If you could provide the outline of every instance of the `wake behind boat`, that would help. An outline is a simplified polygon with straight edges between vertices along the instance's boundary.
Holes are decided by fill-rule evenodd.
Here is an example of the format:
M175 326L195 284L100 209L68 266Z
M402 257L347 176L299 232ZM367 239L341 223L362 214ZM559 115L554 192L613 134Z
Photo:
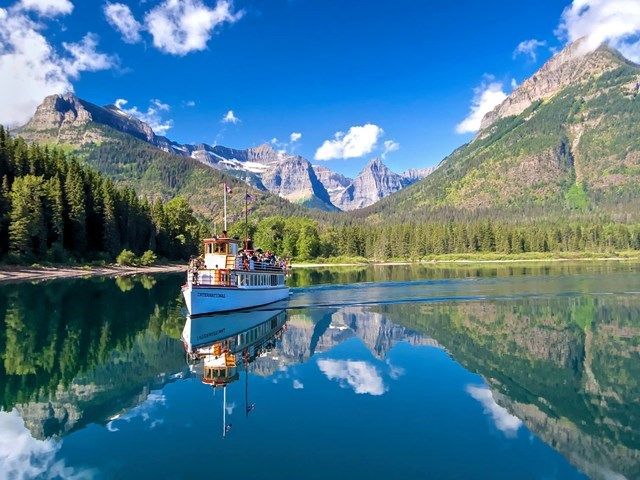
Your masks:
M289 288L285 285L287 269L286 262L279 260L273 253L255 249L248 235L247 220L247 202L251 195L245 192L245 227L247 234L243 243L237 238L229 238L227 231L226 197L232 191L224 183L224 230L221 236L204 240L204 256L191 261L187 274L187 281L181 289L190 315L197 315L245 309L268 304L287 298L289 294Z

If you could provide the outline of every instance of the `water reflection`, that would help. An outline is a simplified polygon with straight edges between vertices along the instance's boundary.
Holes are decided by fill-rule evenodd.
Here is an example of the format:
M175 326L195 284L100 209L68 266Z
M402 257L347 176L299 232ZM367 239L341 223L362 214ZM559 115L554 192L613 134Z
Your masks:
M182 334L182 338L190 363L190 371L198 376L204 384L222 390L222 436L226 437L233 425L227 423L227 413L231 407L227 401L227 385L239 379L239 370L244 368L244 409L247 416L255 408L255 404L249 401L249 366L256 358L266 355L276 348L276 342L281 337L286 319L285 310L275 311L267 311L240 312L200 317L187 316Z
M121 280L78 280L0 289L1 410L0 415L0 469L30 478L48 471L97 472L108 478L125 467L139 478L205 473L195 463L183 471L163 458L221 456L220 472L232 474L240 464L246 477L291 477L303 470L309 479L319 472L340 475L308 451L322 451L328 459L350 450L346 465L367 475L440 476L456 471L460 476L503 478L581 478L573 466L593 479L640 479L640 296L637 276L623 271L616 274L514 278L439 283L419 282L361 285L351 290L340 287L305 288L291 303L296 308L186 319L178 296L179 276ZM266 474L236 456L265 432L288 441L292 459ZM276 445L254 452L256 465L278 453ZM446 459L450 449L468 452L465 466ZM149 453L141 446L151 442L158 460L151 466L140 460ZM387 442L401 431L403 448L396 450ZM114 466L98 452L111 450L120 463ZM384 455L407 460L401 468ZM326 299L340 299L339 305L322 307ZM349 300L367 299L364 305L343 305ZM447 292L460 292L454 300L446 298ZM437 294L436 303L424 298Z

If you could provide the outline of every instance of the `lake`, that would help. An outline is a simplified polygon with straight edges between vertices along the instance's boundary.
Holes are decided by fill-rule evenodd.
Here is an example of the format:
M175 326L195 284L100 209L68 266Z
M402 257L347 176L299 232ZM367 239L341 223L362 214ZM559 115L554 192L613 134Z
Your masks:
M631 264L583 264L544 266L443 267L439 266L380 266L295 270L291 300L246 313L187 319L180 295L181 275L62 280L0 285L0 401L0 479L57 478L147 479L215 477L249 479L401 478L406 479L640 479L640 267Z

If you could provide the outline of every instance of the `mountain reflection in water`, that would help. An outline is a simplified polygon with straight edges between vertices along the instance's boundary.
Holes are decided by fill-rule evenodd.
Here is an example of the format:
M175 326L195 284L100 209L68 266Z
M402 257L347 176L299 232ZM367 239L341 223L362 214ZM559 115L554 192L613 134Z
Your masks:
M230 462L217 465L221 472L237 472L242 451L266 433L290 444L295 459L265 475L249 461L242 465L242 477L292 477L301 469L332 463L304 451L321 448L330 456L356 438L362 445L345 461L363 477L391 471L405 478L467 476L500 478L526 477L582 478L576 469L593 479L640 478L640 298L637 272L617 271L602 274L490 277L486 279L375 283L350 290L343 287L307 287L295 293L289 310L265 309L246 313L185 319L178 295L181 277L172 275L123 279L76 280L0 287L0 313L5 319L0 335L2 411L0 415L0 470L21 477L65 478L75 474L110 477L121 468L138 477L204 473L205 465L177 466L168 461L148 466L142 444L152 442L154 455L184 449L183 455L225 454ZM375 439L398 434L405 440L401 451L386 444L386 452L398 460L413 458L406 466L388 467ZM464 466L440 453L461 448L470 441ZM256 463L279 450L276 444L256 453ZM112 449L117 462L103 460L98 451ZM129 450L114 443L120 434Z

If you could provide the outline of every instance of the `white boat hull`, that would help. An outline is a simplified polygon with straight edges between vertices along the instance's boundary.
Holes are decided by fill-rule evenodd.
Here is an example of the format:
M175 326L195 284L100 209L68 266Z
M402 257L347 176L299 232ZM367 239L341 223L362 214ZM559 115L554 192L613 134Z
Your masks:
M250 308L268 304L288 298L289 294L289 290L288 286L256 288L241 288L217 287L194 285L188 285L183 287L182 291L188 310L191 315L198 315L238 310Z

